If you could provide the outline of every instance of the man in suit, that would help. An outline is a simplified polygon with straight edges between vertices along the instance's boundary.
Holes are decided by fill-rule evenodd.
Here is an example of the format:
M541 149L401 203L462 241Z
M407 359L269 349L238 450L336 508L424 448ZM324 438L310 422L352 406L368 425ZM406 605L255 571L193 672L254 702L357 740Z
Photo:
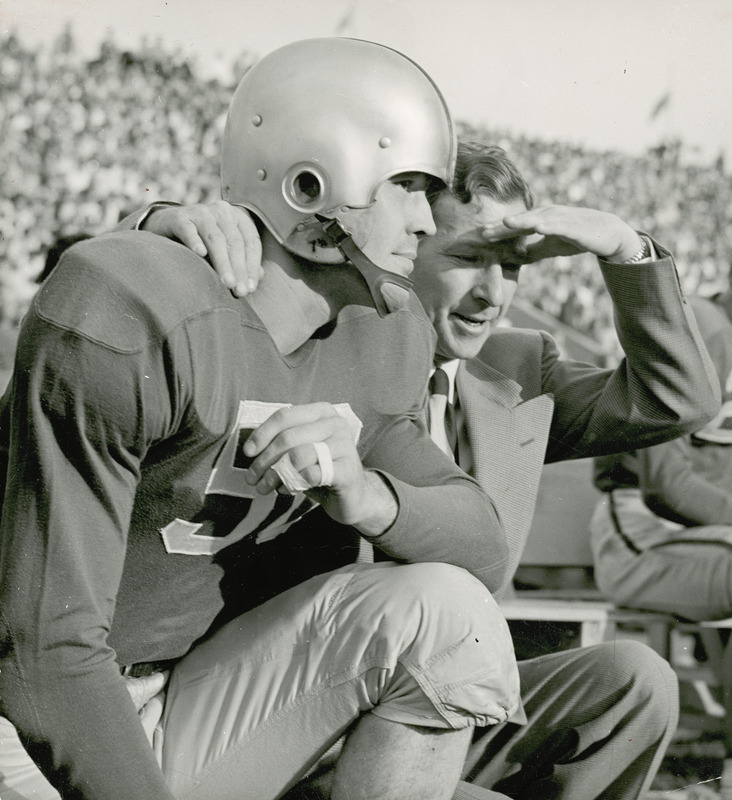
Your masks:
M718 410L717 379L683 295L671 254L610 213L550 205L536 209L528 185L501 148L460 143L454 185L431 200L437 235L421 243L413 275L415 290L438 334L435 366L439 371L430 407L440 405L454 421L441 430L442 418L428 420L434 437L455 455L457 462L485 488L497 507L510 545L510 567L498 596L508 593L532 519L542 466L546 462L593 456L671 439L707 422ZM476 733L465 773L467 780L515 798L581 800L596 798L638 798L650 786L677 722L677 682L668 664L646 647L630 640L558 653L519 662L525 716ZM498 327L515 294L520 273L528 262L586 251L596 254L615 307L617 331L627 356L615 371L563 359L554 340L545 332ZM148 227L208 251L226 283L248 288L242 253L256 247L236 209L196 207L163 209L147 218Z
M442 192L432 205L438 234L421 247L415 267L415 289L438 333L436 365L455 376L451 399L456 410L457 462L480 482L495 502L509 541L511 567L499 595L505 596L521 556L533 513L543 463L625 450L632 443L667 440L686 432L693 417L705 418L716 403L712 367L685 299L670 254L613 215L589 210L548 207L535 209L528 186L501 149L461 144L453 192ZM604 797L638 798L650 785L676 725L676 682L667 664L641 644L619 641L607 645L556 653L519 663L527 725L508 723L475 738L466 775L468 779L516 798L553 797L576 800ZM515 295L521 261L584 251L596 254L614 305L618 333L627 357L615 371L563 359L553 339L545 332L497 327ZM694 382L705 388L696 395Z

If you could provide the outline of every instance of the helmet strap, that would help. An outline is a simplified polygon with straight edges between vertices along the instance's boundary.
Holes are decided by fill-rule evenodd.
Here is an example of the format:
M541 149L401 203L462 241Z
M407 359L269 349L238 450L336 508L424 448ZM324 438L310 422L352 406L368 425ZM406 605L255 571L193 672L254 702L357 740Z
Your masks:
M355 243L352 237L341 225L337 219L330 220L317 216L323 223L323 232L324 236L332 246L338 247L359 272L367 285L378 313L382 317L390 313L381 291L381 287L386 283L390 283L406 290L411 290L413 283L408 277L382 269L372 262Z

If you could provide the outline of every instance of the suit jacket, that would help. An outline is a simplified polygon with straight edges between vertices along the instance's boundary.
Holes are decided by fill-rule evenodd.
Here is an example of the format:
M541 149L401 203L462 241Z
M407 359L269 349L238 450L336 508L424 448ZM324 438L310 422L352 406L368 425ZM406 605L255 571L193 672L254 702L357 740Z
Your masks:
M655 244L660 259L639 265L612 265L601 262L604 278L615 305L617 331L626 356L616 369L603 369L589 364L563 359L553 338L543 331L503 328L494 332L477 358L461 363L456 376L457 397L463 410L473 458L474 476L494 501L509 543L509 570L498 595L505 594L517 568L531 523L543 463L620 452L666 441L696 429L714 417L720 405L719 383L689 306L681 291L672 256Z

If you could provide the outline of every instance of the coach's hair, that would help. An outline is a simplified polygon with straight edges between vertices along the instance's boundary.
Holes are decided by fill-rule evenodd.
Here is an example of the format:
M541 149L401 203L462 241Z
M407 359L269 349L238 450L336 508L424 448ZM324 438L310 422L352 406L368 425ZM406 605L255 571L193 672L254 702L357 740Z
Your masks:
M519 199L523 201L528 209L534 206L534 199L530 188L516 166L501 147L473 141L459 141L457 152L457 160L452 192L460 201L467 204L478 194L485 194L497 201L504 203Z

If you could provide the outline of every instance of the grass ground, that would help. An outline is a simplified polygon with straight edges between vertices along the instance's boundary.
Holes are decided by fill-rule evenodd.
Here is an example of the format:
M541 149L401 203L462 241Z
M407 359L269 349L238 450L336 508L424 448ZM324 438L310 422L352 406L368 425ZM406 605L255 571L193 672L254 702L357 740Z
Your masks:
M715 734L706 734L693 730L680 729L675 740L670 747L652 787L652 791L642 800L719 800L720 785L724 756L724 747L720 736Z

